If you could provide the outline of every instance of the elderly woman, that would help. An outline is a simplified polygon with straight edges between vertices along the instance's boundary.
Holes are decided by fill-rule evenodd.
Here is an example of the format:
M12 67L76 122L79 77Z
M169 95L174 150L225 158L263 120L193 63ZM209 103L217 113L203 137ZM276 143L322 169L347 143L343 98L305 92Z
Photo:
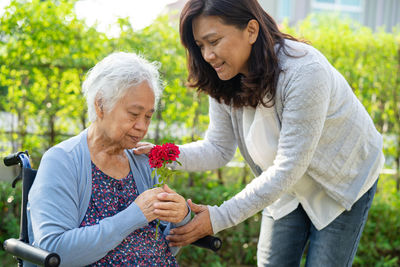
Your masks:
M89 118L92 123L88 129L48 150L43 156L35 181L30 191L28 208L30 235L34 245L60 254L62 266L107 265L173 266L177 265L174 255L178 248L170 248L165 238L171 228L183 225L190 220L190 214L185 199L167 187L153 188L158 181L152 178L147 156L133 154L131 149L145 136L153 114L156 98L160 96L161 91L158 87L158 72L155 66L135 54L119 52L109 55L95 66L89 73L83 87L88 106ZM164 233L156 236L156 219L170 222L161 223L159 231ZM156 216L154 210L162 210L168 217ZM160 203L159 198L165 200Z

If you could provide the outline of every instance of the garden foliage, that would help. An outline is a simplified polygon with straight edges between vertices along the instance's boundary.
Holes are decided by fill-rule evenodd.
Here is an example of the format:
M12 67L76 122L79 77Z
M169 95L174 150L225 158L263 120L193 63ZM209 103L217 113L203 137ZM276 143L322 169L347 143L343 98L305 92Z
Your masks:
M73 7L74 1L13 0L0 19L0 115L13 117L0 123L0 154L2 158L12 151L27 150L33 155L32 159L34 167L38 166L42 155L49 147L79 132L88 126L85 103L80 88L86 72L97 62L113 51L134 51L143 55L150 60L160 62L160 70L164 85L164 93L152 122L147 140L159 144L167 142L182 143L198 140L203 136L208 124L208 98L185 86L187 75L184 49L180 43L177 22L161 15L152 25L138 31L134 30L127 19L120 19L118 23L121 31L119 37L110 37L87 25L76 17ZM380 31L374 32L353 22L333 17L317 17L311 16L295 27L283 26L283 30L308 41L325 55L328 59L345 77L371 116L378 130L384 134L384 150L386 158L386 168L397 170L397 174L381 176L378 189L355 261L354 266L400 266L400 260L400 192L400 184L400 32L396 29L391 33ZM253 177L238 154L234 161L238 167L226 167L213 171L194 173L180 172L170 184L173 188L196 203L218 205L241 190ZM255 265L255 260L259 226L261 217L257 214L239 225L218 234L224 242L223 248L217 254L190 246L182 249L178 256L178 260L182 266L192 266L197 262L199 266ZM10 182L0 182L0 242L7 238L18 236L18 223L20 188L12 189ZM13 261L0 250L0 265L8 266Z

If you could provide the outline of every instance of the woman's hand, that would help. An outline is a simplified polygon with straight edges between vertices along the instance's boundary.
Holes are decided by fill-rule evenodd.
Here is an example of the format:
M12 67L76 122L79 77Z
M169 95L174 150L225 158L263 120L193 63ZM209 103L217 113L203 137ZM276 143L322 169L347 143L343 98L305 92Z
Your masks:
M182 221L188 213L188 208L185 199L180 195L171 189L165 184L163 187L164 192L158 194L158 199L160 202L155 203L154 206L155 209L154 212L158 217L158 219L174 223L178 223Z
M166 239L170 241L169 246L184 246L190 244L199 239L207 235L212 235L213 233L209 212L207 206L194 204L189 198L188 203L192 211L196 214L194 218L187 224L181 227L175 228L171 230L169 234Z
M151 143L145 142L139 142L133 150L134 153L139 155L140 154L149 154L150 151L155 145Z
M155 188L147 190L142 193L136 198L134 202L138 205L141 210L146 218L148 222L150 222L156 219L157 219L157 215L154 213L155 207L154 209L154 204L159 201L157 197L157 195L165 191L163 189L159 187L160 188Z

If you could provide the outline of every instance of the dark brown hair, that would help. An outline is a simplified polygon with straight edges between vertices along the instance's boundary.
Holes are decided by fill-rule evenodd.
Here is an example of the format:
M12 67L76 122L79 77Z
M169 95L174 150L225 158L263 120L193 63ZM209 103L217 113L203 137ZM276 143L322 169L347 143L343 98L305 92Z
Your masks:
M266 106L273 106L278 78L281 71L277 56L277 54L281 48L287 54L284 45L285 39L298 41L297 39L287 34L280 32L276 23L273 18L266 13L260 5L257 0L189 0L184 7L181 13L180 20L180 35L182 44L187 50L189 76L188 78L189 86L196 88L199 92L204 92L214 98L219 102L223 101L227 104L232 103L234 107L250 106L255 107L259 104ZM247 78L240 74L231 79L226 81L220 80L215 71L203 58L201 52L194 39L192 28L192 20L200 15L211 16L217 16L222 19L222 22L228 25L232 25L240 29L245 29L249 21L253 19L257 20L259 24L259 33L257 39L252 48L249 60L249 73Z

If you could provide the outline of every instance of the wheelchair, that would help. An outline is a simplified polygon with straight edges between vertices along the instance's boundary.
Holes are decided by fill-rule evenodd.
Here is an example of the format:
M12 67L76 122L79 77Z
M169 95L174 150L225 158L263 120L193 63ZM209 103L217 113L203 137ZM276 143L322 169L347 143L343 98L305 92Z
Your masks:
M33 246L29 244L28 230L26 209L28 200L28 193L34 181L37 171L31 168L28 151L11 154L4 159L4 164L7 166L20 165L20 174L13 180L12 185L13 189L15 187L17 182L21 180L22 182L22 201L21 205L20 228L19 239L11 238L4 241L3 248L6 252L14 256L18 262L18 266L23 266L23 262L29 262L40 266L51 267L59 266L61 262L60 256L56 253L44 250L38 247ZM195 246L211 250L215 252L221 248L222 242L219 238L212 236L206 236L190 244Z

